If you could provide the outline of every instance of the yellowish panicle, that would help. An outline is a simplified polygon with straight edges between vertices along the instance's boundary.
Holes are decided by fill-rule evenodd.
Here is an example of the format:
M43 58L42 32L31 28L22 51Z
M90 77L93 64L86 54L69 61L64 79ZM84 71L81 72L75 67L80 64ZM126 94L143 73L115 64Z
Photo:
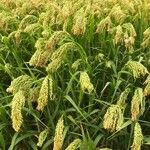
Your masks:
M148 71L146 67L144 66L139 62L130 60L131 61L128 61L125 65L125 67L129 69L129 70L133 75L133 76L135 79L141 77L139 76L144 76L149 73L148 72Z
M25 99L24 92L20 90L14 95L12 102L11 111L11 116L13 129L17 132L19 131L23 122L23 117L21 112L23 107L24 107L25 103Z
M48 135L48 130L46 129L44 130L39 134L37 146L42 147L42 146Z
M120 128L122 125L124 121L123 113L120 106L116 105L111 105L107 110L106 114L104 116L103 123L103 127L106 129L111 131L112 132L116 130L120 129Z
M142 88L137 88L134 93L134 96L132 97L131 106L131 111L132 119L133 121L137 119L138 119L138 117L142 115L144 113L145 107L145 101Z
M149 96L150 94L150 76L149 74L145 82L143 83L146 85L144 89L144 96Z
M85 71L84 71L80 73L80 83L81 89L82 91L86 91L87 89L88 93L91 93L94 89L94 87L90 80L89 76L88 75Z
M69 145L65 150L75 150L79 148L82 141L80 139L76 139L71 143Z
M49 81L48 76L46 76L43 81L40 91L38 101L37 99L38 105L37 106L37 110L42 111L43 111L45 106L47 105L48 101L48 93L49 87L48 89Z
M142 142L144 137L143 136L141 127L139 123L137 122L135 123L134 132L134 137L132 147L131 145L131 150L141 150L141 148Z
M58 121L57 125L56 126L55 132L54 143L53 150L61 150L62 148L63 143L63 139L64 125L64 121L62 116Z

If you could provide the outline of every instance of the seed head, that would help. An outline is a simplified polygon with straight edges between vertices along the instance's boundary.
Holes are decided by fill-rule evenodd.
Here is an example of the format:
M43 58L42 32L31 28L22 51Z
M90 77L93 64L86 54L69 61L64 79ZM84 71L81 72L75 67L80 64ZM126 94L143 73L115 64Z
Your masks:
M88 93L91 93L94 89L94 87L90 80L89 76L88 75L85 71L84 71L80 73L80 83L81 89L82 91L86 91L87 89Z
M144 83L146 86L144 90L144 96L146 96L150 95L150 76L149 74L145 82Z
M131 61L128 61L125 65L126 68L130 70L129 71L133 74L133 76L135 79L141 77L139 76L144 76L149 73L148 72L148 71L146 67L144 66L139 62L130 60Z
M54 145L53 150L61 150L62 148L63 143L63 139L64 125L64 121L62 116L58 121L57 126L56 124L55 134L54 141Z
M25 99L24 92L20 90L14 95L12 102L11 111L11 116L13 129L17 132L19 131L21 126L23 122L23 118L21 113L23 106L24 108L25 103Z
M131 150L141 150L142 140L143 142L143 136L141 127L139 123L137 121L134 128L134 136L133 143L131 147Z
M48 130L46 129L39 134L37 146L39 147L43 147L42 146L48 135Z
M14 95L15 94L20 90L24 91L25 97L27 95L29 90L32 85L32 81L30 77L27 75L22 75L18 77L12 81L10 86L8 87L6 91L13 94Z
M106 129L110 130L112 132L116 130L120 129L120 128L122 125L124 121L123 113L120 107L121 106L115 105L111 105L107 110L106 114L104 116L103 123L103 127Z
M79 148L82 141L80 139L76 139L71 143L70 144L65 150L75 150Z
M43 111L45 106L47 105L48 101L48 93L49 87L48 89L49 81L48 76L46 76L43 81L40 91L38 100L37 101L38 103L37 110L42 111Z
M134 93L134 95L131 102L131 111L132 119L133 121L137 119L137 117L143 114L145 109L145 102L142 88L137 88Z

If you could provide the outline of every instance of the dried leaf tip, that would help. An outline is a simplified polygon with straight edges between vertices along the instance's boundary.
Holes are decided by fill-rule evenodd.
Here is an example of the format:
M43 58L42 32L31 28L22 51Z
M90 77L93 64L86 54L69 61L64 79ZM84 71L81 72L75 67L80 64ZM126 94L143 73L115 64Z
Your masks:
M55 134L54 141L54 145L53 150L61 150L62 149L63 141L63 137L64 125L64 121L62 116L58 121L57 126L56 124Z

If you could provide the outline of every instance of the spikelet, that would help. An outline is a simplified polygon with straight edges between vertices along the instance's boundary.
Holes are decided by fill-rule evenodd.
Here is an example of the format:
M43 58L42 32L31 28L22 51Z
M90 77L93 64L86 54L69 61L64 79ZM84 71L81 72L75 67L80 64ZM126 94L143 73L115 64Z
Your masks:
M133 121L137 119L139 116L143 115L145 108L145 101L142 88L137 88L134 93L134 96L132 97L131 106L131 111L132 119Z
M106 29L106 31L110 31L110 30L112 26L111 18L108 16L107 17L100 21L100 22L97 26L96 32L99 33L101 33L105 31Z
M39 147L43 147L42 146L48 135L48 130L46 129L44 130L39 134L37 146Z
M12 81L10 86L6 89L6 91L13 94L14 95L15 94L20 90L24 91L26 97L26 94L28 94L28 91L32 85L32 81L30 77L27 75L22 75L18 77Z
M126 100L127 100L127 97L130 91L130 89L128 88L126 89L124 89L126 90L121 93L117 102L117 105L121 107L122 108L124 108Z
M109 14L110 17L114 18L114 19L116 22L121 24L122 23L123 23L126 17L126 16L123 11L122 11L120 6L119 5L115 5L112 9L110 13Z
M58 121L57 125L56 126L55 132L54 143L53 150L61 150L62 148L63 143L63 139L64 125L64 121L62 116Z
M71 143L69 145L65 150L75 150L79 148L82 141L80 139L76 139Z
M129 61L125 64L125 68L129 69L129 70L132 74L135 79L141 77L139 76L144 76L149 73L148 72L148 71L146 67L144 66L139 62L130 60L131 61Z
M77 11L74 17L74 23L72 29L73 34L76 35L83 35L85 32L86 28L87 20L84 9L82 7L81 9Z
M13 129L17 132L19 131L21 126L23 122L23 118L21 112L21 111L25 104L25 99L24 92L20 90L14 95L12 102L11 111L11 116Z
M143 34L144 34L143 42L141 43L141 47L144 48L149 47L150 45L150 26L149 28L145 30Z
M144 88L144 96L149 96L150 94L150 76L149 74L145 82L143 83L147 86Z
M115 105L111 105L107 110L106 114L104 116L103 123L103 127L106 129L111 131L112 132L116 130L120 129L120 128L122 125L124 121L123 113L120 107L121 106Z
M94 87L90 80L89 76L88 75L85 71L84 71L80 73L80 83L81 89L82 91L86 91L87 89L88 93L91 93L94 89Z
M42 111L43 111L45 106L47 105L48 101L49 87L48 88L49 84L49 80L48 76L46 76L43 81L40 91L38 100L37 101L38 103L37 110Z
M141 150L141 148L142 142L144 137L143 136L141 127L139 123L137 121L134 128L134 137L132 147L131 145L131 150Z

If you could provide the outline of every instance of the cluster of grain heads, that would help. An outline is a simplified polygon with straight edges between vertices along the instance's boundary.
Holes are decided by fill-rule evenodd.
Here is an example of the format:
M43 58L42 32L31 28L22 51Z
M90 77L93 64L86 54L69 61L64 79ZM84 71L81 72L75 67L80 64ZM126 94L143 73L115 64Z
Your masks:
M19 131L21 126L23 122L23 117L21 112L23 107L24 107L25 103L25 99L24 92L20 90L14 95L11 105L11 116L13 129L17 132Z
M132 97L131 106L131 111L132 119L133 121L137 120L139 116L143 115L145 108L145 101L142 88L137 88L134 93L134 96Z
M48 103L49 97L51 100L53 93L53 80L51 76L46 76L43 81L42 84L39 94L38 101L37 99L38 105L37 106L37 110L42 111L44 110L44 108Z
M144 96L149 96L150 94L150 75L148 75L146 81L143 83L146 85L144 89Z
M132 74L135 79L140 77L143 76L144 76L149 73L146 67L144 66L139 62L130 60L131 61L129 61L125 64L125 68L127 68Z
M43 130L41 133L40 133L38 137L38 141L37 145L38 147L42 147L43 144L47 137L49 132L48 129Z
M143 142L143 136L141 127L139 123L137 122L136 121L134 128L134 136L133 143L131 147L131 150L141 150L142 140Z
M90 80L90 78L88 74L86 73L88 72L82 71L80 74L80 86L82 91L86 91L87 89L88 93L91 93L94 89L94 87Z
M72 67L71 65L72 69L74 69L76 71L78 69L82 62L82 59L77 59L77 60L73 62Z
M144 34L143 42L141 44L142 48L146 48L146 47L150 46L150 27L146 29L143 34Z
M30 77L27 75L22 75L16 78L12 81L10 86L8 87L6 91L13 94L14 95L20 90L22 90L24 92L25 96L28 95L29 90L32 85L32 81L31 77Z
M55 132L54 143L53 150L61 150L62 148L63 143L63 139L64 125L64 121L62 116L58 121L57 125L56 126Z
M123 112L120 106L116 105L111 105L107 110L107 111L104 116L103 121L103 127L106 129L111 131L112 132L117 130L120 129L120 128L122 125L124 121Z
M82 141L80 139L76 139L71 143L69 145L65 150L75 150L79 148Z

